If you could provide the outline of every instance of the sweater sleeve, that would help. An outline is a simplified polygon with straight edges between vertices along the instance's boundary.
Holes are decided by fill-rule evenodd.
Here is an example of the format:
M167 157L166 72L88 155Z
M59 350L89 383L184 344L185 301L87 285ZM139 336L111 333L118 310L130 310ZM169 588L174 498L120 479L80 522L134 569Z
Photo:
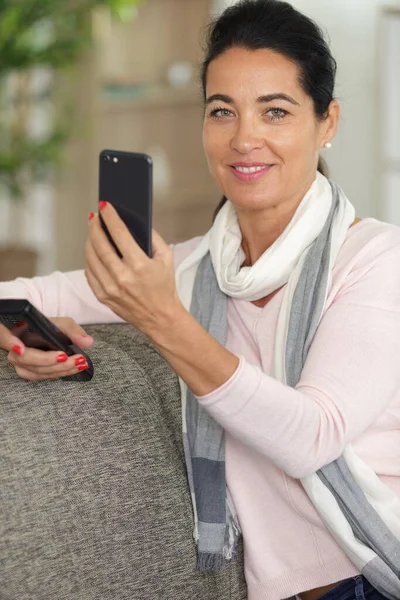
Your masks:
M21 278L8 282L0 282L0 298L21 298L29 300L35 307L48 317L70 317L80 324L110 323L123 322L120 318L106 306L98 301L91 289L87 281L83 270L69 272L54 272L46 276L35 277L31 279ZM176 266L194 249L202 238L198 237L172 247Z
M69 272L54 272L49 275L30 279L20 278L10 282L0 282L0 298L23 298L28 300L39 310L48 317L70 317L80 324L122 322L120 318L107 307L97 300L88 284L83 270Z
M310 350L298 386L292 388L263 373L260 368L250 364L241 357L238 369L223 386L198 400L229 433L257 452L267 457L290 476L300 478L315 471L339 457L347 444L354 440L376 421L389 406L400 416L400 248L391 248L350 274L322 318Z

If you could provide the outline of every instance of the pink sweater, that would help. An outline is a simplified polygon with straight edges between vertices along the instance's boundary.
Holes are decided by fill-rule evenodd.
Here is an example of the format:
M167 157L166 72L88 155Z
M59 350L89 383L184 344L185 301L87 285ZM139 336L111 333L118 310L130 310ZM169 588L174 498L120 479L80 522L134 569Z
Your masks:
M400 496L400 228L371 219L366 219L350 229L336 263L326 311L314 340L299 384L293 390L269 376L273 359L276 326L283 293L282 289L263 309L244 301L228 299L228 348L242 358L238 370L223 386L199 400L226 430L227 479L239 516L245 543L245 568L250 600L276 600L353 576L358 572L329 534L297 479L340 456L346 444L351 442L359 456ZM82 324L119 321L107 308L97 302L87 284L82 271L0 283L0 297L27 297L48 316L70 316ZM174 247L177 265L196 245L200 237Z

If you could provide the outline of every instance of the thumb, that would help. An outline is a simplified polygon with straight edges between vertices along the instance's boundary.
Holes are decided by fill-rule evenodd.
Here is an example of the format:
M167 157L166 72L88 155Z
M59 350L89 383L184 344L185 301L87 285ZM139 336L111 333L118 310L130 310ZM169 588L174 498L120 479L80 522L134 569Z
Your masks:
M74 334L70 336L73 343L74 344L80 348L84 350L89 348L94 344L94 340L93 337L85 334Z
M89 348L93 345L94 341L93 337L88 335L83 328L72 319L70 318L52 318L51 321L64 333L69 337L74 344L83 349Z

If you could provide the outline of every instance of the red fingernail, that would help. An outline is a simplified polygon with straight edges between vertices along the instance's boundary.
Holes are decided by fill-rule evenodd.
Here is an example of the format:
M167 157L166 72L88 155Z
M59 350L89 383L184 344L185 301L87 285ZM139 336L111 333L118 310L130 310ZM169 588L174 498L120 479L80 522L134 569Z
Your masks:
M78 371L83 371L88 369L89 367L90 366L86 363L83 365L78 367Z
M12 351L18 355L21 355L22 353L22 349L19 345L15 345L12 347Z
M95 213L94 212L90 212L88 216L88 220L90 221L95 217Z
M60 354L57 359L58 364L59 363L63 363L67 361L68 360L68 356L65 354Z
M23 320L21 321L16 324L16 328L19 328L25 325L26 325L26 321Z
M106 201L102 201L99 203L99 207L101 211L102 210L106 207L108 203Z
M83 357L79 357L75 359L75 365L78 366L86 364L86 359Z

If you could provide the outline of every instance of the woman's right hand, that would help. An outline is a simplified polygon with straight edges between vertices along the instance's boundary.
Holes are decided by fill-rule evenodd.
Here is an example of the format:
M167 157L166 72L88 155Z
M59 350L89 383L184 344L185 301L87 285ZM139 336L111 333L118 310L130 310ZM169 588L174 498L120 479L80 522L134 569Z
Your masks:
M81 355L77 354L68 358L62 351L44 351L26 347L18 337L12 335L10 331L4 326L0 324L0 348L4 350L8 351L8 360L14 367L17 373L21 378L32 381L37 381L49 379L56 379L76 374L81 371L87 369L86 359ZM92 346L94 341L92 337L87 335L83 329L71 318L52 318L51 321L70 338L73 343L84 350Z

